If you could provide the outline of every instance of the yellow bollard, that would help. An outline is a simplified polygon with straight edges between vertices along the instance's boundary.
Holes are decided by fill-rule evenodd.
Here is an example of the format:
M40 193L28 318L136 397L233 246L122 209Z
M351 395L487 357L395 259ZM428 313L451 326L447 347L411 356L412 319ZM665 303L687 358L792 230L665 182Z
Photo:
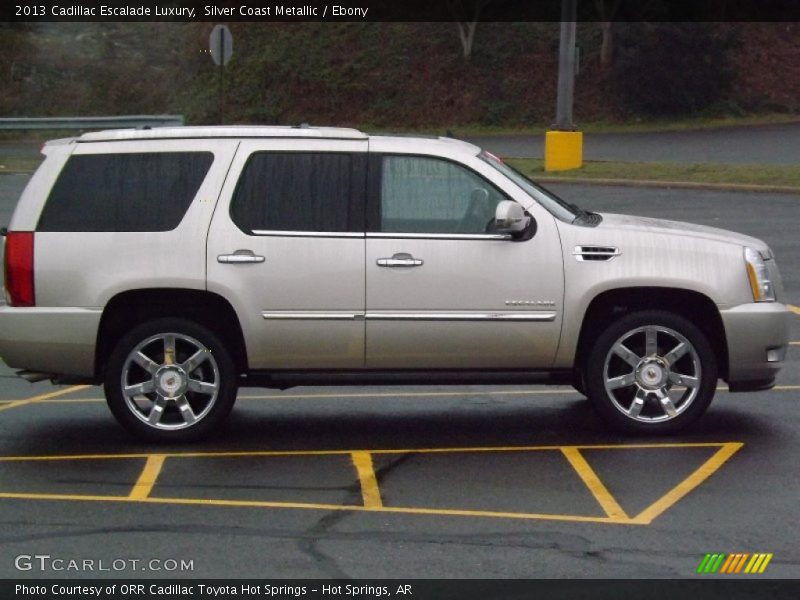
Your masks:
M555 171L577 169L582 166L582 150L583 134L579 131L547 131L545 141L545 171Z

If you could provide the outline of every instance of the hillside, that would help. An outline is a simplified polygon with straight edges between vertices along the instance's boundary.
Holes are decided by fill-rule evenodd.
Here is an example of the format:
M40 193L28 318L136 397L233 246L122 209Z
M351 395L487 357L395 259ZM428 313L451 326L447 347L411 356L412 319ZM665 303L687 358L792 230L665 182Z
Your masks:
M375 23L357 24L307 23L233 23L234 57L226 72L226 121L244 123L286 123L301 122L403 128L473 124L517 127L549 124L554 117L558 36L558 23L479 23L471 56L465 60L455 23ZM691 114L714 116L769 112L800 113L800 25L796 24L614 24L614 62L605 67L600 65L601 31L598 23L579 24L580 72L576 82L576 121L614 121ZM218 119L218 73L206 50L210 24L129 23L0 25L7 51L0 57L0 116L99 115L150 113L183 113L191 123L213 123Z

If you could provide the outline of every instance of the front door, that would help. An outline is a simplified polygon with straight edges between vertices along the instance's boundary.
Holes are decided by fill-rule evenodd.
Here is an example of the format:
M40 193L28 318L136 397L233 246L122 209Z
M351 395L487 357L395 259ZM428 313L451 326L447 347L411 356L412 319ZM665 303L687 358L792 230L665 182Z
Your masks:
M370 179L371 205L366 244L367 307L366 363L369 368L441 369L550 368L559 342L563 293L563 268L558 234L552 216L540 209L533 211L537 229L532 238L521 242L490 232L497 203L519 194L519 189L504 189L487 165L482 169L478 158L469 165L437 157L394 153L371 146Z

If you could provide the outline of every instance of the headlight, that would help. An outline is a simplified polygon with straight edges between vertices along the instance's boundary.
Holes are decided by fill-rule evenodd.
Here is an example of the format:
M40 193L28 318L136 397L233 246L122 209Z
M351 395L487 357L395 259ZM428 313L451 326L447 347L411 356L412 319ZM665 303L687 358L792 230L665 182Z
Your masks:
M773 285L769 278L769 272L764 258L758 251L745 246L744 255L748 277L755 302L766 302L775 301L775 295Z

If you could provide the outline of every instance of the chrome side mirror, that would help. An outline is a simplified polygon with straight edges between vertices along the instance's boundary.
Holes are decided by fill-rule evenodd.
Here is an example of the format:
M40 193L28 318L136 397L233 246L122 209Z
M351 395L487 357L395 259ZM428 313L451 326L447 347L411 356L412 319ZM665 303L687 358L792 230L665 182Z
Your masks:
M525 231L528 227L532 218L526 215L522 206L514 201L505 200L498 203L496 207L494 231L498 233L505 234L517 235Z

